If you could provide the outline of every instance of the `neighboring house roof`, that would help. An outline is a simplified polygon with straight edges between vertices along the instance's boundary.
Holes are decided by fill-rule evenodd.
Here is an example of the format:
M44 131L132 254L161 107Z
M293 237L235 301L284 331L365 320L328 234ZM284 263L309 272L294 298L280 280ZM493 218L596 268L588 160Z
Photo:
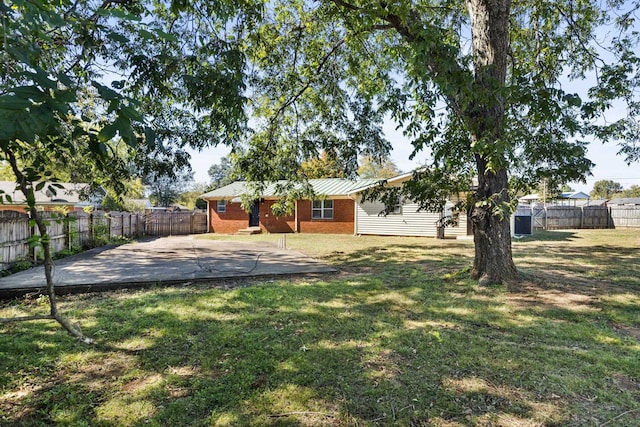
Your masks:
M89 184L83 183L55 183L63 188L53 187L55 194L50 189L52 183L48 183L40 190L35 192L36 204L40 205L51 204L74 205L81 204L89 198L89 192L90 188ZM17 183L10 181L0 181L0 190L2 193L10 196L12 201L4 204L26 205L26 198L22 192L17 187Z
M636 197L637 198L616 198L609 200L608 205L640 205L640 198Z
M329 178L325 179L316 179L308 180L315 194L329 196L347 196L363 190L381 181L380 179L374 179L352 180L341 178ZM249 192L250 183L238 181L223 187L208 192L200 196L199 198L212 200L219 199L231 199L240 196ZM268 198L279 196L277 187L286 183L286 181L280 181L273 183L269 183L260 196Z
M589 195L583 192L564 192L560 195L559 199L590 199Z
M576 206L605 206L607 203L607 199L591 199L589 200L584 200L576 203Z
M536 201L540 199L541 198L537 195L539 194L530 194L519 198L518 200L521 201L525 202L528 201Z
M153 207L153 205L150 200L151 199L145 198L136 199L134 198L125 198L124 201L126 203L130 203L136 205L141 206L145 208L149 208Z
M577 200L586 199L590 199L589 195L583 192L563 192L557 198L558 200L565 199L573 199ZM540 196L537 194L531 194L518 198L519 201L527 202L525 201L535 201L540 200Z

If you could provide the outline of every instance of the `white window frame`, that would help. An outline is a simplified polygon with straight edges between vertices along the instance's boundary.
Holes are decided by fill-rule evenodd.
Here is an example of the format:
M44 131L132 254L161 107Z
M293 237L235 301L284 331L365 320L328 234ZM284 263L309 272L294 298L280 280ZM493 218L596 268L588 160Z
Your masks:
M219 213L226 213L227 209L227 204L226 200L218 200L217 202L216 211Z
M330 199L324 200L313 200L312 203L311 216L312 220L333 220L334 216L334 200ZM330 207L326 206L330 204ZM315 215L319 214L319 216Z
M396 202L393 206L393 209L389 209L389 214L397 215L401 215L402 213L402 208L403 204L402 197L398 196L396 200Z

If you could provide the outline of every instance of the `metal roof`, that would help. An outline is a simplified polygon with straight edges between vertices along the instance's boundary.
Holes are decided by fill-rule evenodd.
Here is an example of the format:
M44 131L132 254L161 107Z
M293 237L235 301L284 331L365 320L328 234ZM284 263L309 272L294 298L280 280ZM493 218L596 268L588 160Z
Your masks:
M637 197L633 198L615 198L608 201L608 205L640 205L640 197Z
M583 192L562 192L556 199L590 199L589 195ZM539 194L536 193L517 198L520 200L527 201L535 201L540 199Z
M352 180L341 178L328 178L324 179L316 179L308 180L315 194L327 196L346 196L356 193L381 181L378 179L372 179ZM206 193L199 197L203 199L230 199L240 196L249 192L250 183L238 181L233 183ZM261 197L271 198L279 196L278 187L281 187L287 183L285 180L272 183L267 183L265 189L261 193Z

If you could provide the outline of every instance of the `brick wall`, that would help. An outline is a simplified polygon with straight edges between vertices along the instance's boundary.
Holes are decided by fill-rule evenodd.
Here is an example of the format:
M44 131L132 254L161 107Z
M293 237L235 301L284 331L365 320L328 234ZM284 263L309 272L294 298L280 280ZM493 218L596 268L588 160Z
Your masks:
M298 201L298 231L304 233L349 234L354 233L354 201L346 199L335 199L334 204L333 219L311 219L311 200ZM209 200L210 232L226 234L231 234L248 227L249 223L249 214L242 209L240 203L227 203L226 212L217 212L217 201ZM271 207L274 202L269 199L260 203L259 211L260 221L260 227L264 232L275 233L289 233L296 231L294 214L277 218L272 212Z
M307 200L298 202L299 231L303 233L351 234L354 234L354 201L347 199L335 199L333 202L333 219L311 219L311 201Z
M249 224L249 214L242 208L240 203L231 203L227 202L226 208L226 212L217 212L217 201L211 199L208 204L209 206L209 216L210 218L209 231L214 233L227 234L231 234L236 232L241 229L247 228Z
M269 200L260 203L259 209L260 219L260 226L262 230L271 233L290 233L295 231L295 215L288 215L277 217L274 215L271 209L274 202L275 201Z

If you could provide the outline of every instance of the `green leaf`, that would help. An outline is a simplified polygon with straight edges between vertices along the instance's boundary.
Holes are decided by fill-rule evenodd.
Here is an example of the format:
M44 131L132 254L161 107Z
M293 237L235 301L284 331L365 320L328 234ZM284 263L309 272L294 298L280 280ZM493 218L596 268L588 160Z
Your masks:
M46 71L39 67L35 67L35 73L29 72L25 72L25 74L31 77L33 81L37 83L42 87L46 89L50 89L55 90L57 87L57 82L51 79L49 74Z
M70 77L66 74L62 72L60 72L57 77L59 82L68 87L73 86L74 84Z
M152 147L155 146L156 134L156 133L151 127L145 126L144 132L145 136L145 141L148 147Z
M140 36L141 37L146 40L153 40L155 39L154 35L150 32L142 29L140 29L138 33Z
M96 10L97 15L108 17L113 17L125 20L137 22L141 21L140 17L126 12L122 10L109 8L110 9L100 8Z
M117 127L112 123L113 124L108 124L103 127L98 134L98 140L101 142L105 142L109 141L114 138L117 132Z
M177 42L178 42L178 38L174 35L163 31L159 29L157 29L156 32L160 38L166 41Z
M37 184L35 188L35 191L41 191L44 187L46 184L46 182L42 181Z
M0 98L0 109L11 110L23 110L33 105L29 99L26 99L12 95L2 95Z
M98 91L99 95L103 100L108 101L119 99L123 98L119 93L93 80L92 84Z
M143 116L133 107L129 105L122 108L121 108L119 112L119 116L120 116L133 121L141 121L143 120Z
M117 129L122 139L129 145L133 147L136 144L137 140L133 131L130 120L123 117L119 117L114 121L114 125Z
M27 205L30 206L30 207L35 205L35 196L32 190L27 192L26 197Z
M111 40L122 43L128 43L129 39L122 35L118 33L114 32L110 32L105 36Z
M569 106L574 107L581 107L582 103L582 101L580 97L576 94L568 94L564 96L564 100L568 103Z

